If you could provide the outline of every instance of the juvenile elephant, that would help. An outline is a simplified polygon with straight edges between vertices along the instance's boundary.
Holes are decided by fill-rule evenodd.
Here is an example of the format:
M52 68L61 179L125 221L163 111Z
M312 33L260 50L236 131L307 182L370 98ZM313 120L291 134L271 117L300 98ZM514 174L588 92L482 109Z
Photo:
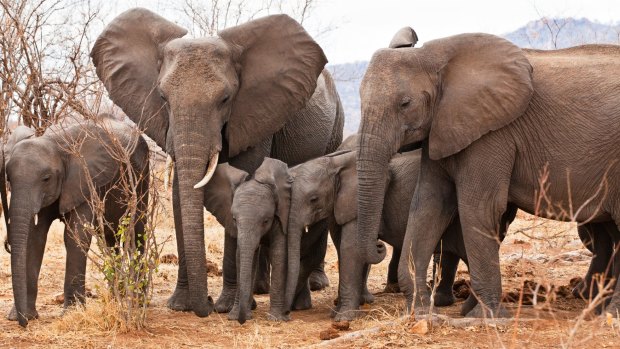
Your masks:
M286 236L289 213L292 178L288 172L287 164L275 159L267 158L250 179L248 173L227 164L219 164L212 179L205 187L205 205L225 228L226 232L234 234L237 242L237 257L239 291L233 308L228 314L229 320L237 320L242 324L247 320L252 318L251 310L255 307L252 297L252 287L256 277L263 277L255 274L258 262L259 250L267 250L272 263L269 318L276 320L289 320L289 310L284 303L284 291L286 276ZM306 242L310 247L301 258L308 272L304 278L300 280L300 293L296 300L296 309L306 309L310 307L309 273L316 269L324 258L326 245L326 226L320 225L313 229L312 241Z
M618 116L620 112L620 82L616 77L620 69L620 48L615 46L591 45L553 51L522 50L502 38L485 34L464 34L428 42L421 48L406 47L382 49L374 54L361 84L362 116L358 146L357 165L359 185L358 200L358 238L367 263L376 263L383 258L384 246L377 244L389 160L400 147L415 144L423 150L417 187L412 201L399 268L399 282L405 293L408 307L414 302L416 315L428 312L430 295L426 285L426 269L441 235L458 210L469 262L473 291L481 302L466 315L476 317L509 315L500 305L501 291L497 230L509 202L526 211L553 219L570 219L614 226L612 235L617 237L620 220L620 145ZM540 188L540 174L548 175L547 199L554 203L571 203L566 209L572 217L554 215L551 206L531 196ZM609 308L613 314L620 310L620 283L617 283ZM413 46L416 40L413 30L406 28L409 46ZM415 265L415 280L411 279L409 272Z
M220 31L217 36L201 38L186 38L186 30L148 10L137 8L125 12L116 17L98 37L91 53L97 74L104 84L112 100L160 146L173 156L176 170L173 182L173 206L179 261L178 279L175 290L167 305L174 310L190 310L199 316L206 316L212 311L226 312L232 308L236 292L236 240L226 233L223 269L224 287L215 306L208 295L203 220L204 195L202 188L211 177L217 163L225 162L252 174L267 155L291 165L334 151L342 140L343 112L333 81L324 68L327 60L321 48L296 21L285 15L268 16Z
M135 228L136 238L144 233L145 216L144 212L148 198L149 162L147 142L131 126L117 121L103 114L97 121L86 121L48 128L42 136L34 137L34 131L21 127L10 137L6 151L6 173L11 189L10 207L5 213L8 217L8 239L11 249L11 270L15 305L7 317L11 320L17 320L21 326L26 326L30 319L37 318L36 301L38 289L38 278L49 228L54 219L60 219L65 223L64 240L67 253L64 287L64 307L77 302L84 302L85 288L86 259L91 240L91 232L84 227L95 219L90 205L91 191L88 178L101 197L106 192L105 211L105 220L110 223L105 232L106 240L109 246L114 245L118 223L126 212L126 206L120 203L127 199L121 188L114 185L119 181L121 168L117 159L118 154L110 152L110 144L119 144L130 152L131 165L138 180L137 194L140 198Z

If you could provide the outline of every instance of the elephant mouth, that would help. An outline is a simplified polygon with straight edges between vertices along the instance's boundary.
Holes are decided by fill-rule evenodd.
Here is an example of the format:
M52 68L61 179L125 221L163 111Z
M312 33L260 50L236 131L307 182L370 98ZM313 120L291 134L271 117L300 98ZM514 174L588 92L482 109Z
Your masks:
M217 166L219 157L219 152L216 151L210 158L208 164L207 170L202 180L197 183L194 187L196 189L202 188L203 187L209 182L213 175Z

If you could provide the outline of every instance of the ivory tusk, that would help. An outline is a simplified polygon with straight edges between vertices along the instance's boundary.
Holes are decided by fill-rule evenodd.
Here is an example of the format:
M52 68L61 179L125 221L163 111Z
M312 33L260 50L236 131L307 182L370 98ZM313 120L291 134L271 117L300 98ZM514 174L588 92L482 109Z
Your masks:
M203 179L194 186L195 190L203 187L209 182L213 175L215 171L217 164L219 156L219 152L215 152L217 153L213 154L209 161L208 167L205 175Z
M36 226L38 223L38 214L35 214L34 217L34 225Z
M307 234L309 230L307 224L305 227L305 231Z
M172 159L170 155L168 155L166 159L165 169L164 176L164 187L165 191L168 191L169 185L170 180L172 176L173 167L173 163Z

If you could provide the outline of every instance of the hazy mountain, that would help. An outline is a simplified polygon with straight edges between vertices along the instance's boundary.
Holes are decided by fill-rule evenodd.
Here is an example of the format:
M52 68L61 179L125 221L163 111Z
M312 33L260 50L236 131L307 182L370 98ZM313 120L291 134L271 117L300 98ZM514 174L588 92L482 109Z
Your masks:
M555 19L544 19L533 21L514 31L503 35L507 39L519 46L526 48L547 49L562 48L589 43L603 43L620 44L620 22L612 25L597 23L584 18L580 19L570 18L557 18ZM345 112L346 119L345 126L345 136L357 132L360 120L360 108L359 85L368 64L367 60L359 62L333 65L328 66L334 77Z

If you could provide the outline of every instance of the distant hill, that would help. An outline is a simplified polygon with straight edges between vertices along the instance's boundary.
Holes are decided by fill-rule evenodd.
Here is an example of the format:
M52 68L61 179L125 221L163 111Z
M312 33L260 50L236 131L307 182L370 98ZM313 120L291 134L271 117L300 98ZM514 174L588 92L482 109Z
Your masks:
M550 19L545 18L529 22L525 26L502 36L519 46L525 48L547 49L562 48L590 43L601 43L620 44L620 22L612 25L603 24L583 18L579 19L571 18L560 18ZM360 120L360 107L359 86L368 64L367 60L358 62L333 65L328 66L334 77L345 112L346 119L345 126L345 136L357 132ZM388 43L390 38L385 38Z

